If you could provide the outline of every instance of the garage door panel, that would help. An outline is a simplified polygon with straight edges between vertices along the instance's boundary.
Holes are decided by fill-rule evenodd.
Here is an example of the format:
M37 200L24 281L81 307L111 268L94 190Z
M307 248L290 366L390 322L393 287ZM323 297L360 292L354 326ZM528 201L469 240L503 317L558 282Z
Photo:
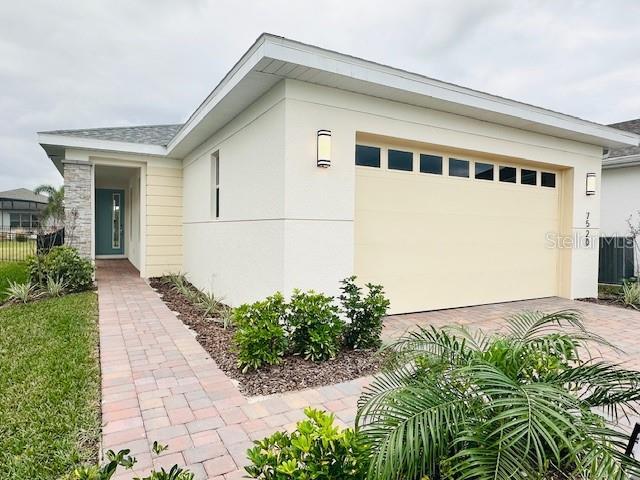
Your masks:
M382 284L390 297L392 313L398 313L557 295L557 251L546 246L546 232L557 232L559 223L559 199L557 189L449 178L406 172L370 171L358 168L356 178L355 270L361 280Z

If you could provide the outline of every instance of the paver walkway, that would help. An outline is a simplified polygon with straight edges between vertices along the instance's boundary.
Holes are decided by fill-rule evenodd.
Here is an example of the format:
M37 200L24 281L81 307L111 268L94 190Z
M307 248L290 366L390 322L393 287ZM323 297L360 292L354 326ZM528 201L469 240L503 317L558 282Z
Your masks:
M260 398L246 398L215 364L196 340L194 335L167 307L127 261L99 260L97 269L102 377L103 450L129 448L138 460L136 470L122 474L117 478L124 479L148 472L151 467L185 465L200 479L234 479L243 477L243 467L246 463L245 453L252 440L262 438L276 430L292 428L303 415L304 406L312 406L335 412L339 422L346 425L353 423L356 402L362 388L371 379L363 378L330 386ZM640 344L635 341L636 324L640 324L640 313L609 307L553 298L390 317L385 322L385 337L395 337L416 325L472 324L487 329L498 329L505 315L525 309L552 310L577 308L583 311L589 328L604 336L629 354L625 359L630 367L640 368ZM151 458L150 447L154 440L169 445L169 450L159 457Z

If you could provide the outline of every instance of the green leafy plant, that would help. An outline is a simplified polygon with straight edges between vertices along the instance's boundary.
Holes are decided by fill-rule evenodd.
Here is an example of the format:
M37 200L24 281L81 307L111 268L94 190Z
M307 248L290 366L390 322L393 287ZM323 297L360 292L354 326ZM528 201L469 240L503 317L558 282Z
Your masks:
M25 304L37 297L36 289L34 285L31 284L31 282L21 283L9 281L9 285L6 290L5 295L8 301L11 301Z
M93 287L93 279L94 267L90 260L81 257L75 248L68 246L58 246L51 249L47 254L33 257L28 260L28 267L32 283L39 285L46 288L48 278L62 279L67 285L66 289L70 292L79 292L89 290Z
M42 218L41 220L43 224L50 223L56 226L63 226L65 219L64 196L64 187L56 188L50 185L41 185L34 189L34 194L44 194L48 196L48 201L47 205L42 213Z
M242 305L233 311L233 321L236 327L236 331L234 335L234 341L238 354L238 364L244 373L250 369L256 369L267 364L278 364L287 351L288 342L286 332L283 327L286 313L286 304L282 295L278 292L262 301L251 304Z
M129 455L130 450L126 449L116 453L110 449L106 454L108 462L101 466L90 466L77 468L74 472L72 478L75 480L110 480L117 471L119 467L129 470L133 468L136 463L136 458ZM167 472L163 467L158 471L152 470L148 476L142 477L134 477L134 480L194 480L194 474L174 464ZM153 453L158 455L168 449L168 446L160 444L155 440L152 449Z
M308 407L305 411L307 419L297 423L297 429L292 433L278 432L271 436L255 443L255 447L246 452L252 465L244 467L250 478L265 480L285 480L290 479L305 480L309 479L326 480L360 480L366 478L369 452L367 445L357 433L350 429L341 430L334 425L334 416Z
M393 354L393 367L376 378L358 402L357 425L374 447L369 477L379 479L415 479L424 477L432 479L629 479L640 472L640 462L623 454L629 436L616 428L616 419L637 410L636 402L640 399L640 372L627 370L593 357L583 360L580 355L595 343L612 347L605 340L586 331L577 311L561 311L556 313L524 312L508 319L506 333L491 335L459 329L423 329L406 335L389 347Z
M631 307L637 309L640 307L640 283L633 281L625 281L622 286L622 290L620 295L620 299L625 306Z
M381 337L383 324L382 319L387 312L389 305L389 300L385 297L383 289L380 285L367 284L368 294L363 298L362 289L355 284L356 276L351 276L341 281L341 294L339 298L345 315L349 320L346 325L344 335L344 342L346 347L352 349L364 349L379 348L381 344Z
M187 298L193 304L203 312L203 318L213 315L213 320L222 324L224 328L228 328L232 323L231 310L221 302L219 298L212 293L208 292L202 292L189 283L184 274L180 273L174 273L164 276L162 281Z
M333 298L313 291L305 292L295 289L289 303L286 318L286 327L290 336L290 345L293 353L303 355L307 360L320 361L335 357L340 348L343 323L338 314L338 309L333 303Z
M50 276L47 277L45 289L47 295L51 297L59 297L63 295L67 287L67 283L65 282L63 278L55 278Z

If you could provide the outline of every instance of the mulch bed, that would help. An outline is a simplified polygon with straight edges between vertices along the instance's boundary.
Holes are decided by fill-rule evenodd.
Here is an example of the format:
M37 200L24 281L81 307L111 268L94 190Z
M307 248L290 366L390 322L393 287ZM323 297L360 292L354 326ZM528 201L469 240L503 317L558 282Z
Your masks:
M599 298L590 297L584 298L579 298L575 300L591 303L609 306L637 311L637 310L630 306L626 306L620 301L614 297L603 296Z
M233 349L234 327L226 328L211 319L204 319L201 310L160 278L150 278L149 283L160 294L162 299L171 310L178 313L178 318L197 333L196 338L217 364L228 376L239 381L239 388L246 396L266 395L333 384L376 373L380 370L383 358L377 351L342 351L333 359L320 363L308 361L298 356L288 356L279 364L244 373L237 367L237 356Z

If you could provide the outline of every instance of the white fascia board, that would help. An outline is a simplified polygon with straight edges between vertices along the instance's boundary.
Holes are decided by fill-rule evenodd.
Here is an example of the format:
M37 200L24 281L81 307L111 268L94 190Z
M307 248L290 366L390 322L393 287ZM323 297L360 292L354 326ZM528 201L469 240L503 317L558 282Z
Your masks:
M305 66L338 75L345 76L391 88L418 94L462 105L473 109L477 109L522 119L526 121L595 137L602 140L603 145L620 146L635 146L640 144L639 135L531 105L477 91L402 70L278 37L269 36L264 43L263 49L266 57Z
M126 142L121 142L63 135L59 135L42 133L38 133L38 143L42 145L53 145L68 148L90 149L115 152L132 153L147 155L162 156L167 156L167 148L163 146Z
M557 129L558 136L562 137L562 132L574 132L593 139L604 147L635 146L640 144L640 136L630 132L623 131L568 115L444 82L399 69L269 34L262 34L196 110L166 147L169 155L238 83L263 59L272 59L316 69L337 75L394 89L413 93L463 106L473 110L494 113L498 119L516 118L552 129Z
M170 155L173 150L202 120L221 101L257 64L264 57L263 46L266 37L262 35L241 58L214 89L194 112L171 140L167 146L167 150Z

